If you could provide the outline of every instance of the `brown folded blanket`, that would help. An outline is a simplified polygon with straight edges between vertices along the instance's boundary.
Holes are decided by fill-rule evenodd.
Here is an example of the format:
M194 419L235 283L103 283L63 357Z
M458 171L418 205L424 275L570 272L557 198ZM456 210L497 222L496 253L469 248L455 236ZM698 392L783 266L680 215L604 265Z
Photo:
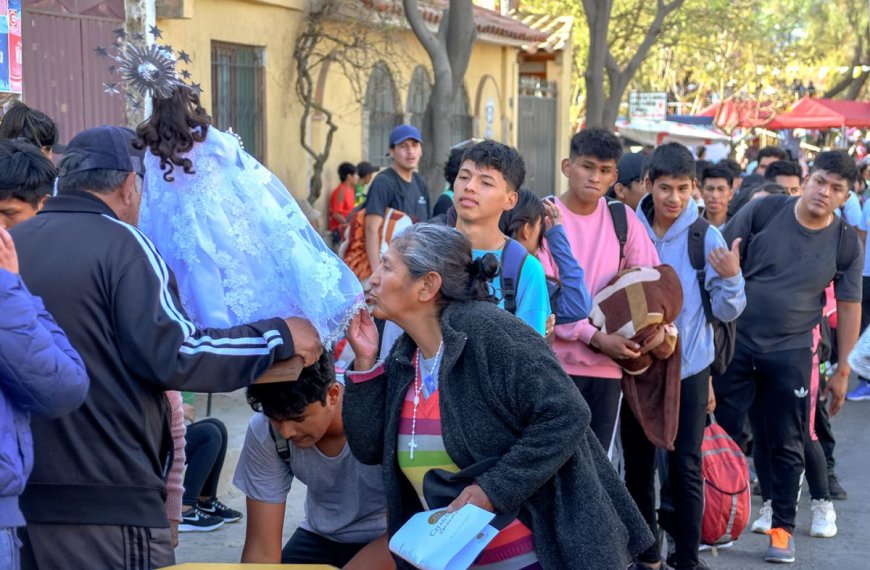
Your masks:
M663 341L638 358L615 361L624 369L621 385L625 400L635 415L649 440L658 446L672 451L678 425L681 372L681 356L676 328L673 323L682 308L683 296L680 282L675 270L666 264L653 267L636 267L622 271L594 297L594 306L589 318L591 323L605 334L616 334L632 340L643 346L651 339L664 332Z

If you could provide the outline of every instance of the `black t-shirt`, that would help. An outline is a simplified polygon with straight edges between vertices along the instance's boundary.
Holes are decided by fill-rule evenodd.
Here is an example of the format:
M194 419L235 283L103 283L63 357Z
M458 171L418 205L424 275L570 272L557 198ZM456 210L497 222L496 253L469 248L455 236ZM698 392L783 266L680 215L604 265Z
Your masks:
M426 221L429 217L429 202L428 189L423 178L414 172L411 182L404 181L392 168L387 168L375 177L369 189L366 201L366 214L385 216L387 208L392 208L409 215L417 221Z
M797 197L771 196L754 201L739 211L724 228L723 233L728 244L736 238L741 237L741 262L748 305L737 322L737 339L756 351L764 352L812 347L812 329L820 322L823 293L837 273L837 257L839 248L849 253L848 262L842 269L842 277L835 282L834 290L837 301L860 302L862 298L863 249L854 230L843 231L841 219L837 218L825 229L809 230L797 221L795 213ZM766 223L764 223L765 201L774 200L775 206Z

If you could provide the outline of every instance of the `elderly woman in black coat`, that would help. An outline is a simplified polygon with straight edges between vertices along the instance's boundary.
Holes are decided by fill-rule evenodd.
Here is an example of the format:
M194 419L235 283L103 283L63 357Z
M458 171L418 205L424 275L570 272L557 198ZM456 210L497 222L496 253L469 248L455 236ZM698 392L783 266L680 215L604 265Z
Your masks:
M654 541L647 526L590 429L590 410L542 337L518 319L489 302L487 282L499 267L492 255L472 262L470 240L452 228L420 223L395 238L370 280L374 316L396 322L404 331L383 363L376 362L379 341L376 327L367 312L360 313L351 324L347 337L357 357L348 376L343 415L346 435L353 454L364 464L383 464L391 536L415 513L442 505L425 505L422 478L430 468L454 471L485 464L449 506L452 511L468 503L495 513L516 513L516 519L499 534L475 562L475 568L497 564L499 568L563 570L577 568L621 569Z

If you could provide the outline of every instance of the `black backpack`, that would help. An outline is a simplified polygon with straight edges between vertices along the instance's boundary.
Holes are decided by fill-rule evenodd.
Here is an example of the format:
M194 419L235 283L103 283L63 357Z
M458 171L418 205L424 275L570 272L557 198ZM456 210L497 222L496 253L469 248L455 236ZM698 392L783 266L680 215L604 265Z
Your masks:
M275 432L270 421L269 426L269 433L275 444L277 453L284 462L289 464L292 457L290 447L290 445L287 440Z
M712 325L714 336L714 359L710 366L711 372L715 375L720 375L724 373L733 358L736 346L736 321L724 322L717 319L713 313L710 296L705 286L706 272L705 237L710 224L706 219L700 217L690 226L687 246L690 261L695 272L701 296L702 304L706 320Z
M501 276L502 291L504 303L504 309L512 314L516 314L517 308L517 300L518 286L523 266L529 254L524 246L512 238L508 238L502 250L499 272Z
M622 271L625 255L624 249L627 242L628 224L627 220L626 207L623 202L616 200L608 200L607 204L612 220L614 226L614 230L619 243L619 261L618 270Z

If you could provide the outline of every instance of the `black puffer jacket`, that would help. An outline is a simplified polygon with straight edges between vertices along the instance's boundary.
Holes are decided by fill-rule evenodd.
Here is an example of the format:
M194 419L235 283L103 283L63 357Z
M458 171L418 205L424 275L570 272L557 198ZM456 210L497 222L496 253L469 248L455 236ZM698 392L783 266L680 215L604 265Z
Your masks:
M444 310L441 321L445 352L439 380L443 438L448 454L460 469L495 455L502 459L476 480L499 513L519 509L519 519L533 531L536 553L544 569L578 568L610 570L626 567L632 557L654 543L648 527L589 427L591 412L543 338L513 316L488 302L455 303ZM400 471L396 457L400 409L414 374L412 360L416 346L406 334L397 341L384 366L368 374L349 374L343 414L346 435L352 451L362 463L383 464L391 535L422 507L412 487Z

